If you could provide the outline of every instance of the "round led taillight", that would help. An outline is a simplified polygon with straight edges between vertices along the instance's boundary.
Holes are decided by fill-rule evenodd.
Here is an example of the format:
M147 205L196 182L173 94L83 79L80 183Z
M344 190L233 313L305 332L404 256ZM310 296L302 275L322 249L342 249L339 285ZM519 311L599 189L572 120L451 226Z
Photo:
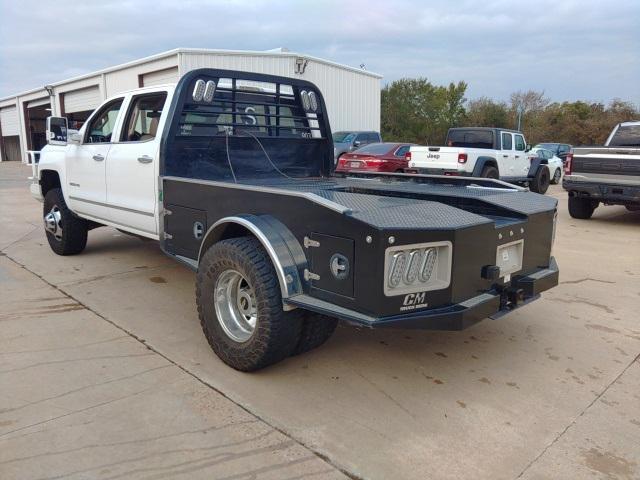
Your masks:
M420 274L420 280L423 282L428 282L431 277L436 263L437 257L437 250L434 248L430 248L425 251L425 256L424 260Z

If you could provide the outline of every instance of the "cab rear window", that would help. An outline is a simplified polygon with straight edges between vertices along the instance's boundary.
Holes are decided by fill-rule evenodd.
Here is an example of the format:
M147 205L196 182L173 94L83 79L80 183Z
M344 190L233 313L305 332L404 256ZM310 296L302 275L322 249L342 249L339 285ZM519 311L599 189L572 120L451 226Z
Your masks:
M494 144L493 135L494 137L493 131L471 130L453 130L449 132L447 140L447 146L488 149L492 149Z
M620 126L609 143L609 146L618 147L636 147L640 146L640 125L629 125L625 126Z

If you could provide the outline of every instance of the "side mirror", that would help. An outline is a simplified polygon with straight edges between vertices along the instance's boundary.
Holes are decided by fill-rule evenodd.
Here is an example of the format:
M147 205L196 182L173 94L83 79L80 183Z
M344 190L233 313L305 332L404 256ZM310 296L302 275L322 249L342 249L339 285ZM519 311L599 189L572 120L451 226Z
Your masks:
M67 134L68 136L67 119L64 117L48 117L46 123L46 136L48 144L55 145L67 145Z
M527 144L526 147L525 151L527 151L527 152L531 150L532 148L533 147L529 144Z
M361 141L356 140L355 142L354 140L353 146L355 147L359 147L361 145Z
M69 130L69 137L68 139L69 143L79 145L82 143L82 137L78 131L74 130Z

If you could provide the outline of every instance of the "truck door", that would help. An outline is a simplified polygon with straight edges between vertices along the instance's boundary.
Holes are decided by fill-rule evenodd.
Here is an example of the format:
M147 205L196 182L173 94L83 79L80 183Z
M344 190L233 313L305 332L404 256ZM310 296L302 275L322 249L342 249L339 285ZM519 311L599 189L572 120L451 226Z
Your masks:
M128 104L117 142L112 145L106 164L106 194L110 221L153 235L158 233L156 218L157 206L157 180L159 172L158 165L160 134L166 115L164 107L167 99L167 91L156 91L132 96Z
M69 204L71 210L101 219L107 218L106 193L106 173L105 166L107 157L112 144L112 135L116 126L116 122L123 102L123 98L118 98L111 101L98 110L89 120L80 145L69 144L66 156L67 178L67 189Z
M515 152L515 161L513 165L515 170L513 176L518 176L520 177L527 176L529 171L530 165L529 155L525 154L526 147L526 143L523 135L519 134L514 134Z
M501 150L498 154L498 165L500 177L511 177L515 176L514 169L513 170L515 154L513 147L513 134L509 132L501 132Z

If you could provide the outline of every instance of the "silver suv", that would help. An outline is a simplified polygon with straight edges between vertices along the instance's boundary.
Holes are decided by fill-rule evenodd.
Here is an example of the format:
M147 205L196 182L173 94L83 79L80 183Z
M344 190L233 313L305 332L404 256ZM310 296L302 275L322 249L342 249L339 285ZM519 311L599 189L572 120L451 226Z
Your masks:
M333 133L334 153L334 163L343 153L348 153L370 143L375 143L382 142L381 136L378 132L368 131L341 131Z

